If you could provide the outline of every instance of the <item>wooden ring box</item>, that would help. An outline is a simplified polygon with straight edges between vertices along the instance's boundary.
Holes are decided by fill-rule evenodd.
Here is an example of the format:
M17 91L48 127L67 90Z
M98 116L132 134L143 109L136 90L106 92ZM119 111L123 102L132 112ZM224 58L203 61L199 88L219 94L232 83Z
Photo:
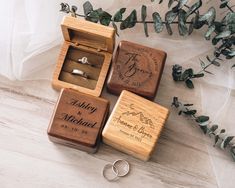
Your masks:
M163 51L144 46L134 43L127 41L121 41L118 46L116 54L112 65L107 83L107 87L109 92L119 95L122 90L127 90L135 93L145 97L149 99L154 99L158 88L164 67L166 59L167 54Z
M62 46L57 63L52 82L53 88L60 90L62 88L71 88L75 90L95 96L100 96L105 81L111 61L115 43L115 30L111 27L109 27L76 18L69 16L65 16L61 24L63 36L65 40ZM78 75L71 74L74 69L78 69L86 73L90 77L87 79ZM83 57L87 57L89 62L94 66L87 64L82 64L77 61Z
M158 139L166 121L169 114L169 110L168 109L157 104L144 98L132 93L128 91L123 90L103 130L102 135L103 142L117 149L133 156L139 159L146 161L150 158L155 148Z
M54 142L85 151L89 153L93 153L97 151L101 138L101 133L109 112L109 102L104 99L89 95L70 89L62 89L55 108L48 130L49 139Z

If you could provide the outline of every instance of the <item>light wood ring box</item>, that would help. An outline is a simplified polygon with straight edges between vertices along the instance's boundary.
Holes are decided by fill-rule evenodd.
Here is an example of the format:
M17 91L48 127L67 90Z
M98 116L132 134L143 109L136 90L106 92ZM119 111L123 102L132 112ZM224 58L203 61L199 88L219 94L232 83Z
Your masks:
M158 139L166 121L169 113L168 109L157 104L144 98L130 92L124 90L121 94L103 130L102 135L103 142L119 150L145 161L149 160L154 149L156 145Z
M60 90L62 88L71 88L75 90L95 96L100 96L108 71L111 61L115 43L115 30L111 27L109 27L76 18L69 16L65 16L61 24L63 36L65 40L62 46L57 63L52 82L53 88ZM89 78L87 79L80 76L71 74L73 69L78 69L88 74ZM95 66L92 66L85 64L78 63L77 60L83 57L87 57L89 62Z
M158 88L164 67L166 58L166 53L160 50L155 49L137 44L127 41L120 41L115 57L114 61L112 65L107 83L108 91L115 94L119 95L122 90L127 90L135 93L150 99L154 99Z
M89 153L93 153L96 152L101 139L101 133L107 117L109 110L109 103L107 100L72 90L73 89L62 89L55 108L50 124L48 128L48 134L51 141L85 151Z

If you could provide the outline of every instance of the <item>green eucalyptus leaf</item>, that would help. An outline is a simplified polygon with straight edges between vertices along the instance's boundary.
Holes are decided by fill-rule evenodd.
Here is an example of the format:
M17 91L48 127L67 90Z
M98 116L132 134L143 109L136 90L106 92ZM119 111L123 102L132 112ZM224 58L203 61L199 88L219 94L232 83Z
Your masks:
M227 30L228 31L224 31L218 34L215 38L218 39L225 38L231 35L231 31Z
M234 68L235 67L235 63L234 65L230 68Z
M195 110L190 110L182 112L187 115L195 115L197 111Z
M154 12L152 15L154 23L154 28L156 32L157 33L163 32L162 31L164 26L163 25L161 17L159 13L158 12Z
M203 70L205 67L205 65L204 60L203 62L200 58L199 61L200 59L200 64Z
M169 35L172 35L173 33L172 29L170 25L171 24L166 23L166 28Z
M86 20L96 23L99 21L100 17L101 13L102 15L103 10L101 8L96 10L95 10L89 13L89 16L85 18Z
M87 1L83 4L83 8L85 16L87 16L93 11L93 7L91 3L88 1Z
M191 35L193 33L194 27L194 22L195 18L192 18L191 21L190 26L189 24L188 35Z
M223 149L225 149L232 140L234 137L235 136L227 136L222 142L220 147Z
M231 155L234 161L235 161L235 146L232 146L230 150Z
M235 50L234 50L230 52L229 55L230 56L234 57L235 55Z
M173 22L176 18L178 14L179 13L175 13L172 11L168 11L165 16L165 21L169 24Z
M208 130L207 125L203 126L200 126L200 127L204 134L206 134Z
M187 12L186 17L190 16L192 14L199 9L202 5L202 1L200 0L199 0L191 6Z
M194 86L193 82L189 79L185 81L187 87L191 89L195 88L194 87Z
M212 125L208 131L209 136L210 135L215 133L214 132L218 129L218 125Z
M104 11L99 15L100 22L102 25L109 26L109 25L111 21L112 15L111 15L108 13Z
M116 22L118 22L122 20L123 14L124 12L125 14L126 8L122 8L117 12L115 14L113 20Z
M198 74L194 74L193 77L195 78L199 78L204 76L204 73L200 73Z
M212 34L215 30L215 28L216 28L214 24L210 26L205 34L205 38L206 40L210 40L210 38Z
M206 57L209 62L213 62L212 61L209 57L208 54Z
M187 0L178 0L178 4L174 7L172 9L173 12L177 12L185 5L187 5L185 4L189 1Z
M193 69L191 68L187 69L183 72L183 73L181 77L182 80L187 80L187 79L192 77L194 73L193 74Z
M133 10L127 18L121 22L120 27L121 30L128 29L126 28L131 28L135 26L137 21L137 14L136 10Z
M178 19L179 24L178 25L179 33L181 36L185 36L188 35L188 29L186 25L186 13L182 8L179 12Z
M147 23L145 22L147 15L147 7L144 5L142 5L141 11L141 15L142 21L144 25L144 29L145 35L146 37L150 36L148 34L148 30Z
M204 15L199 18L199 21L206 21L207 22L209 26L213 23L216 17L216 11L214 7L211 7Z
M209 121L206 121L198 124L201 126L208 126L209 125Z
M196 14L196 15L193 20L193 25L194 29L201 29L199 28L203 27L203 24L204 26L206 22L204 21L199 21L199 17L200 18L198 11Z
M213 62L212 60L212 64L218 67L220 67L220 63L218 61L214 60Z
M219 134L215 135L215 139L214 146L217 144L220 138L220 135L224 133L225 133L225 129L222 129Z
M198 116L196 119L197 124L198 123L201 123L209 121L209 117L207 116L205 116L201 115L203 116Z
M225 0L221 2L220 7L220 8L224 8L228 5L228 1L226 0Z
M212 39L212 44L215 45L221 40L219 37L219 39L215 37Z
M175 1L176 0L169 0L168 4L168 8L170 8Z

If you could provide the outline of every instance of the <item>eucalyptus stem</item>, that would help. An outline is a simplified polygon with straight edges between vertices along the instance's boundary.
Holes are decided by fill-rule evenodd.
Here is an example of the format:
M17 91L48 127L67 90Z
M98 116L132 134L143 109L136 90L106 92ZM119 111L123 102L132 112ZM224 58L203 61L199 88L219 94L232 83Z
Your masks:
M214 142L214 146L218 146L222 149L224 150L227 149L230 153L234 161L235 161L235 143L231 141L235 140L234 139L234 136L228 136L226 133L225 129L220 129L219 131L219 126L210 122L210 120L209 116L201 115L199 116L195 114L197 114L197 110L188 108L191 106L193 106L193 104L185 104L181 103L178 99L178 97L174 97L173 99L172 106L174 106L177 110L178 108L178 114L180 115L184 114L185 116L189 117L200 127L204 134L209 136L211 139L213 134Z

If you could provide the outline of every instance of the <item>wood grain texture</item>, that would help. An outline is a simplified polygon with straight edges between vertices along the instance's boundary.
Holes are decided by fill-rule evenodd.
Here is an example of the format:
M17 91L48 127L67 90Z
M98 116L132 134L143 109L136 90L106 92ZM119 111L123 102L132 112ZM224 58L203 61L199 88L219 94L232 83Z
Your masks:
M52 85L55 89L59 90L63 88L69 88L85 93L95 96L100 96L108 71L111 62L112 56L112 54L103 51L97 52L97 50L96 49L84 46L75 46L69 42L65 41L63 45L62 46L56 66L53 76ZM78 78L78 76L75 76L70 73L63 71L63 67L66 60L67 55L68 51L71 46L77 49L79 54L79 50L83 51L87 51L91 53L92 54L99 54L97 55L104 57L102 66L100 70L99 77L97 81L93 80L85 80L82 78ZM65 70L68 70L67 66L65 66ZM89 70L92 71L93 67ZM89 61L89 56L88 59ZM88 85L87 87L85 86Z
M106 26L105 26L91 22L69 16L65 16L62 22L61 26L63 35L65 40L68 41L90 47L98 49L109 52L109 53L113 53L115 42L115 32L114 28Z
M52 142L53 141L59 143L82 150L91 153L93 153L97 151L100 141L101 134L107 115L109 111L109 103L107 100L89 95L78 92L70 89L63 89L61 92L56 104L54 112L51 119L51 122L48 128L48 134Z
M160 50L152 48L131 42L127 41L121 41L116 52L114 61L111 67L107 85L110 92L119 95L122 90L127 90L143 96L153 100L156 94L160 81L164 67L166 59L166 53Z
M63 88L69 88L95 96L100 96L108 71L110 65L115 44L115 30L111 27L109 27L87 21L78 19L70 16L65 16L61 24L62 31L65 41L61 49L53 77L52 84L54 88L59 90ZM71 59L75 61L83 57L87 57L89 62L91 63L99 65L99 71L93 69L92 67L88 66L84 69L84 66L72 64L67 60ZM92 77L85 82L83 78L78 78L78 76L70 75L71 69L75 69L73 68L81 69L92 75L90 76ZM94 70L97 73L93 74Z
M211 142L205 142L204 137L201 132L197 127L193 127L190 121L180 117L173 110L158 141L158 145L149 162L143 162L102 143L97 154L91 155L75 149L52 143L49 141L46 133L59 93L52 89L50 81L9 81L1 77L0 82L0 182L1 188L11 188L15 187L22 188L61 188L68 187L72 188L83 187L89 187L105 188L112 187L116 188L121 187L137 187L180 188L215 188L217 185L206 146L211 147ZM131 166L131 170L128 176L113 183L108 182L102 177L101 172L104 165L120 158L127 160ZM167 72L171 72L170 65L166 70L165 74L157 96L157 102L164 106L170 106L171 97L170 93L174 87L175 94L182 93L186 89L175 86ZM115 104L117 97L109 94L104 91L101 96L111 101L111 107ZM194 92L187 90L183 95L197 98ZM231 160L230 156L221 155L221 159L228 161Z
M169 110L157 104L147 100L139 96L125 90L123 90L114 108L112 113L109 118L102 133L103 142L110 145L119 150L129 154L135 157L145 161L149 160L155 148L156 144L164 125L169 114Z

